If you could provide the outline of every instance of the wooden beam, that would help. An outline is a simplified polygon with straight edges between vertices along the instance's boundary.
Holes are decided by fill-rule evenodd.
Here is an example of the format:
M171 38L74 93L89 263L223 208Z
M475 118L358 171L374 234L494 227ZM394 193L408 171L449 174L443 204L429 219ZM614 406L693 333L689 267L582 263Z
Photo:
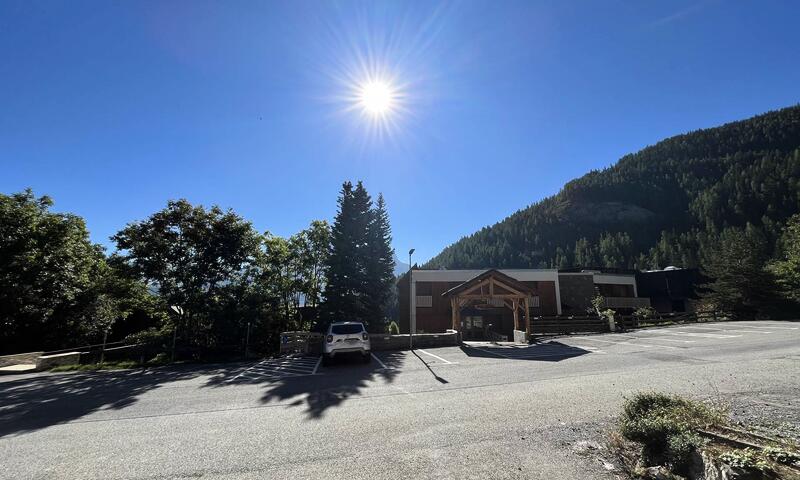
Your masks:
M496 284L507 290L520 296L525 296L526 294L512 287L505 283L501 280L495 280Z
M525 297L524 302L524 312L526 327L526 338L529 338L531 332L530 311L530 297Z
M458 302L456 302L457 305L455 317L456 327L455 325L454 330L459 331L460 331L461 327L461 317L460 313L462 307L458 306Z
M480 289L481 294L483 294L483 292L482 287L488 284L490 279L486 279L469 288L462 292L460 293L463 294L469 294L475 291L476 290Z
M451 297L450 299L451 313L451 328L455 330L455 313L457 306L457 301L456 297Z
M512 301L513 307L512 306L513 313L514 330L519 330L519 317L518 300L515 299Z
M474 294L461 294L458 298L467 299L486 299L490 298L511 299L516 299L521 300L525 298L525 295L509 294L498 294L490 297L489 295L485 294L480 295Z

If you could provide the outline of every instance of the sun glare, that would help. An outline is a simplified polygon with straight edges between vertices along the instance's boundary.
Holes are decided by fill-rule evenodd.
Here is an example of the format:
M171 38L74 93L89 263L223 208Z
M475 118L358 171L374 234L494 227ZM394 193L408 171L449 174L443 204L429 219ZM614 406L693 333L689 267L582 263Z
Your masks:
M359 86L358 99L359 103L363 110L367 113L378 116L382 116L388 114L392 109L395 101L396 93L393 88L389 83L382 81L369 81Z

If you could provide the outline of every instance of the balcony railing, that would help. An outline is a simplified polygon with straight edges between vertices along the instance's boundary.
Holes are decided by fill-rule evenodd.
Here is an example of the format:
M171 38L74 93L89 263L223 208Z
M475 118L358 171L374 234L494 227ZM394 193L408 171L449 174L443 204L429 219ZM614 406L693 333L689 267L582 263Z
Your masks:
M607 308L633 308L633 309L650 306L650 299L646 297L603 297L604 302L603 306Z

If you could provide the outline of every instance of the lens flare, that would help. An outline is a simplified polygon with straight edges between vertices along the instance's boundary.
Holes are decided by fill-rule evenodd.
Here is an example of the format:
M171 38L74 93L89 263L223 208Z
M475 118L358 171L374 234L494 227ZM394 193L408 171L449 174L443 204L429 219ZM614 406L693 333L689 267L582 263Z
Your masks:
M365 112L372 115L380 116L390 114L396 100L396 93L392 85L384 81L376 80L378 81L368 81L359 86L358 99L360 105Z

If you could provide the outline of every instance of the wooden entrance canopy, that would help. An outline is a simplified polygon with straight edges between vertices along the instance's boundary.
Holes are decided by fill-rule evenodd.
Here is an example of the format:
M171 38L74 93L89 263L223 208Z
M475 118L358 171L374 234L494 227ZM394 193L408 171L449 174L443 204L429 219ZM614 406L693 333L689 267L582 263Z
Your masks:
M514 329L519 331L519 311L521 307L524 315L526 338L530 335L530 305L531 297L537 293L525 284L495 269L490 269L471 279L444 292L441 296L450 298L452 314L452 330L460 330L461 321L460 312L463 307L479 302L489 303L493 300L501 300L503 305L511 309L513 313Z

